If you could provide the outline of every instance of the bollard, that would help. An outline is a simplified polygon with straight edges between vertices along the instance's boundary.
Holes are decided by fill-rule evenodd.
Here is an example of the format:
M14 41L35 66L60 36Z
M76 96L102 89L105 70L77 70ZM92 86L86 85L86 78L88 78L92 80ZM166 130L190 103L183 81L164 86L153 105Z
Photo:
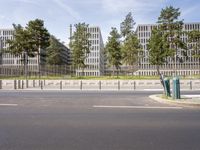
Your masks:
M41 90L43 90L43 81L40 81Z
M35 87L35 80L33 80L33 87Z
M134 80L134 90L136 90L136 82Z
M22 79L22 89L24 89L24 81Z
M99 90L101 90L101 81L99 81Z
M18 89L21 89L21 82L22 81L18 80Z
M2 80L0 80L0 89L2 89Z
M62 90L62 81L60 81L60 90Z
M28 88L29 83L28 82L30 81L26 80L26 88Z
M17 88L17 84L15 79L14 81L14 88L16 91Z
M118 81L118 90L120 90L120 81Z
M192 90L192 81L190 79L190 90Z
M82 79L80 82L80 90L82 90Z

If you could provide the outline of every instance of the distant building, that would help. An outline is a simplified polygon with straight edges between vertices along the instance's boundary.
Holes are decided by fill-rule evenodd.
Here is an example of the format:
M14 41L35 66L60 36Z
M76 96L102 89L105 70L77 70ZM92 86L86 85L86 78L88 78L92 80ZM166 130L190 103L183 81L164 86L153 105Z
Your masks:
M16 56L12 54L7 52L9 45L7 42L7 40L12 40L14 37L14 30L12 29L0 29L0 48L1 52L0 59L0 67L5 69L6 68L10 69L12 68L14 69L18 68L18 70L22 70L23 73L24 65L24 54L20 54L19 56ZM38 57L37 53L35 57L28 57L28 70L29 72L38 73L39 71L39 63L40 63L41 66L44 66L46 65L46 56L45 58L46 53L45 51L41 49L39 62L38 61ZM68 48L63 44L64 52L63 50L61 55L66 65L69 65L70 63L70 52ZM43 69L45 72L45 67L42 67L41 68L41 72ZM68 69L69 71L69 68Z
M91 43L90 52L88 56L85 61L85 63L87 66L84 70L84 76L102 76L104 73L104 46L102 37L100 28L98 27L89 27L87 30L88 34L89 32L91 36L89 39ZM81 69L77 69L76 71L76 75L82 75L82 71Z
M0 66L2 63L2 55L3 43L1 36L0 38Z
M139 70L136 73L136 74L141 75L157 75L156 66L150 65L149 60L149 53L147 49L147 45L152 33L152 29L157 26L159 26L156 24L139 24L136 30L137 35L143 50L143 55L144 57L140 59L138 66L139 66ZM188 57L187 59L183 54L183 50L179 49L177 51L178 60L182 60L182 63L181 61L177 61L177 67L176 71L178 75L188 75L200 73L199 66L200 68L200 66L199 62L197 58L193 57L191 49L187 51ZM165 74L166 75L173 75L171 74L175 73L175 61L170 58L165 64L160 67L161 73ZM188 32L194 30L200 30L200 23L185 23L183 26L183 31ZM188 38L186 34L183 34L181 37L182 41L186 42L188 47L191 47L191 43L188 42Z
M22 54L18 56L14 56L13 54L6 52L8 50L9 44L8 45L7 40L11 40L15 37L13 36L14 34L14 30L12 29L0 29L0 37L2 40L2 49L3 47L2 54L2 66L5 67L21 67L23 64L23 56L24 58L23 54ZM34 70L36 71L38 68L38 61L37 56L35 57L28 57L28 65L29 69ZM42 64L44 60L41 56L41 62Z

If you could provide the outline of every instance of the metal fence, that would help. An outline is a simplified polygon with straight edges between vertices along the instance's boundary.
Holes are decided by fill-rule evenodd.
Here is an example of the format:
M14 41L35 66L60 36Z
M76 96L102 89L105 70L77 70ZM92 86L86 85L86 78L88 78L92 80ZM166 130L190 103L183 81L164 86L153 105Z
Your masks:
M19 77L26 76L30 77L47 76L55 76L68 75L72 75L73 73L70 68L69 65L41 65L40 67L36 66L28 66L26 72L26 68L23 66L5 66L1 65L0 68L0 77Z

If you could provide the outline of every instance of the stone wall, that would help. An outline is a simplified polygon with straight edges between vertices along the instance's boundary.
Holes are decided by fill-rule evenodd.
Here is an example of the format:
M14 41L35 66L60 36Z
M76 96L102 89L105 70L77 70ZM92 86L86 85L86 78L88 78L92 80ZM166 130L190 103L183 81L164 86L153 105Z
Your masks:
M0 89L10 90L17 89L49 89L60 90L58 89L67 90L132 90L153 89L163 89L159 80L26 80L0 80ZM180 85L181 89L193 89L197 90L200 89L200 80L180 80ZM171 89L172 87L172 80L171 82Z

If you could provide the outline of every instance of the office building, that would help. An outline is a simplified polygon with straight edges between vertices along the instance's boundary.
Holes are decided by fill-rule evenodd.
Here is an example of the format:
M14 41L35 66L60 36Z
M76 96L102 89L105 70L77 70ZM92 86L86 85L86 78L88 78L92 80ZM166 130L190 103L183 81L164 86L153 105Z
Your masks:
M4 67L10 68L11 67L21 67L23 64L23 54L22 54L18 56L16 56L6 51L8 51L9 43L8 45L7 40L12 40L14 38L13 33L14 35L14 30L12 29L0 29L0 37L2 41L1 44L2 42L2 49L3 47L2 54L2 61L1 65ZM33 70L37 70L38 68L38 61L37 57L29 57L28 60L28 65L29 69ZM41 60L43 60L42 57Z
M160 67L161 73L165 74L166 75L173 75L175 72L176 71L177 75L183 75L183 76L187 75L198 74L200 73L199 69L200 65L197 57L196 59L192 54L192 50L190 49L187 50L187 53L188 57L185 57L183 54L183 50L179 49L177 51L178 60L177 58L176 68L177 68L175 71L175 63L173 59L169 58L165 64ZM150 39L153 28L159 26L156 24L139 24L136 30L137 35L143 50L143 57L140 59L138 64L139 68L139 70L134 74L141 75L157 75L157 73L156 66L150 65L149 60L149 53L147 49L147 45L149 40ZM189 32L193 30L200 30L200 23L184 23L183 26L182 30L186 32ZM186 42L188 48L189 47L190 48L191 47L191 43L188 42L188 36L185 34L184 33L181 37L182 41Z
M4 69L3 70L9 69L10 70L11 68L15 70L18 69L18 72L20 69L22 73L24 69L24 55L23 53L17 56L14 55L8 52L7 53L9 45L7 42L7 40L12 40L14 37L14 30L12 29L0 29L0 44L1 48L0 63L1 66L0 67ZM45 67L41 67L40 70L44 72L45 70L46 57L45 57L46 53L47 52L41 49L39 59L40 62L38 64L38 56L36 53L35 57L28 57L28 65L27 63L28 68L28 72L36 73L36 75L39 71L39 64ZM62 59L65 64L69 66L70 61L69 63L70 57L69 50L62 42L63 50L61 53ZM45 55L43 55L44 53ZM69 68L68 69L69 71Z

